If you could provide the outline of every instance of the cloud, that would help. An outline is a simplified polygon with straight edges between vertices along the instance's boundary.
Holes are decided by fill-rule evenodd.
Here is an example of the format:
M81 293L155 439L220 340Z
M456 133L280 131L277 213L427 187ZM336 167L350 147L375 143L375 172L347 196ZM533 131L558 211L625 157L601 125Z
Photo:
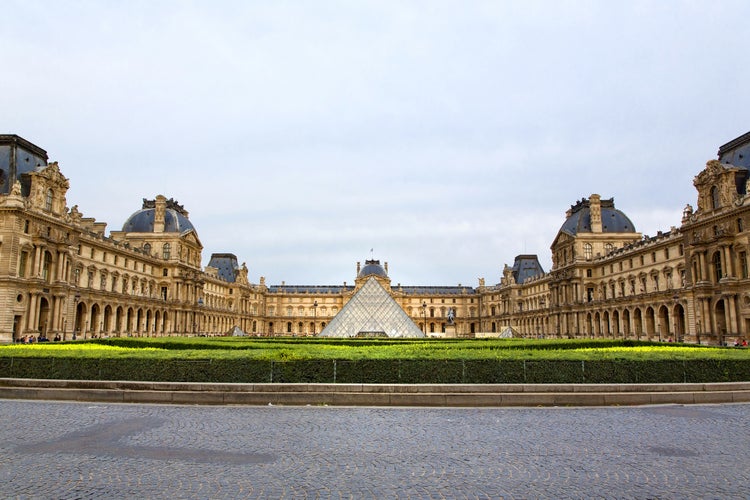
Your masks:
M48 150L72 182L68 202L116 229L146 199L162 193L185 204L204 244L204 265L212 252L234 252L255 274L276 282L334 283L353 280L355 262L367 259L373 246L376 259L389 260L392 278L405 284L475 284L477 276L496 283L503 266L520 253L535 253L549 270L549 247L571 203L594 192L610 198L648 235L679 224L682 207L696 198L691 182L719 145L747 131L748 95L743 86L750 76L745 60L745 21L750 11L745 2L698 3L508 2L403 2L290 2L256 3L225 1L212 4L168 1L109 3L10 2L5 13L14 20L0 34L11 76L0 81L0 100L8 133L17 133Z

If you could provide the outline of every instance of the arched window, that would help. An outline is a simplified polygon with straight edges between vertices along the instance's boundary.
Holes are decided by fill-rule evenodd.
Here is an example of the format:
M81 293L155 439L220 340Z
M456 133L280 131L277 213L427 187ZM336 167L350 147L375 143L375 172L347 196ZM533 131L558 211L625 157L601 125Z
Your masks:
M52 257L49 252L45 252L43 258L42 277L44 281L49 281L51 277L51 272Z
M145 243L143 247L143 251L147 254L149 255L151 254L151 250L152 248L150 243Z
M719 190L718 187L714 186L711 189L710 196L711 194L711 199L712 209L718 209L720 206Z
M605 254L607 254L611 253L614 249L614 245L611 243L606 243L604 247L605 251Z
M170 259L171 251L171 247L169 243L165 243L163 246L163 258L164 260L168 260Z
M48 189L46 193L45 202L45 210L50 211L52 210L53 194L53 193L52 189Z
M717 283L723 276L722 270L721 253L717 251L713 255L712 259L715 273L715 279Z
M592 258L593 252L592 245L589 243L585 243L583 248L584 250L584 256L586 260L590 260Z

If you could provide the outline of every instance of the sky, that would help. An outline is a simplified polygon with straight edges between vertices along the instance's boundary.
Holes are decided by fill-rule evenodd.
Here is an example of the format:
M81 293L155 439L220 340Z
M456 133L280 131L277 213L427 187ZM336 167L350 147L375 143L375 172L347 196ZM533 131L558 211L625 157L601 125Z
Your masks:
M551 268L550 247L571 205L593 193L612 199L645 236L680 225L682 209L698 199L692 181L723 144L750 130L750 67L748 63L750 4L746 1L326 1L60 1L5 0L0 36L4 65L0 86L1 133L16 134L45 149L71 183L66 202L115 231L148 199L161 194L184 205L204 247L203 266L213 253L231 252L248 265L250 281L272 284L352 284L357 263L373 258L388 263L392 284L477 286L479 277L494 285L518 254L536 254L546 272Z

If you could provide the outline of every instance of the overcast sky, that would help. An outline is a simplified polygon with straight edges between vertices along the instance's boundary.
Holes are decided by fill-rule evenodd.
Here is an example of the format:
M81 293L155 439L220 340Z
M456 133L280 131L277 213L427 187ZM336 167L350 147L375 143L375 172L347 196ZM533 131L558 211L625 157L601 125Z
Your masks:
M247 264L253 283L265 276L268 284L339 284L354 281L356 263L372 257L388 262L393 285L476 285L479 277L494 285L519 253L537 254L546 271L551 267L550 246L571 204L594 193L611 198L644 235L679 225L683 207L697 199L692 181L721 145L750 130L750 30L750 3L743 1L564 2L496 1L124 1L4 1L0 41L4 66L0 83L1 133L18 134L45 149L71 183L67 202L116 231L145 199L161 194L184 204L204 246L203 266L214 252L231 252Z

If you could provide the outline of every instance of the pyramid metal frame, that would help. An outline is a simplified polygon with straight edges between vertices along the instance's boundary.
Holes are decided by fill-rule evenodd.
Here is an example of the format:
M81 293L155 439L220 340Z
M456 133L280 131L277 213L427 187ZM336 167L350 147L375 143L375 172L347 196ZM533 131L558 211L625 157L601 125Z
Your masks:
M424 333L420 329L375 278L371 277L321 332L318 336L323 337L375 337L379 336L396 337L425 337Z

